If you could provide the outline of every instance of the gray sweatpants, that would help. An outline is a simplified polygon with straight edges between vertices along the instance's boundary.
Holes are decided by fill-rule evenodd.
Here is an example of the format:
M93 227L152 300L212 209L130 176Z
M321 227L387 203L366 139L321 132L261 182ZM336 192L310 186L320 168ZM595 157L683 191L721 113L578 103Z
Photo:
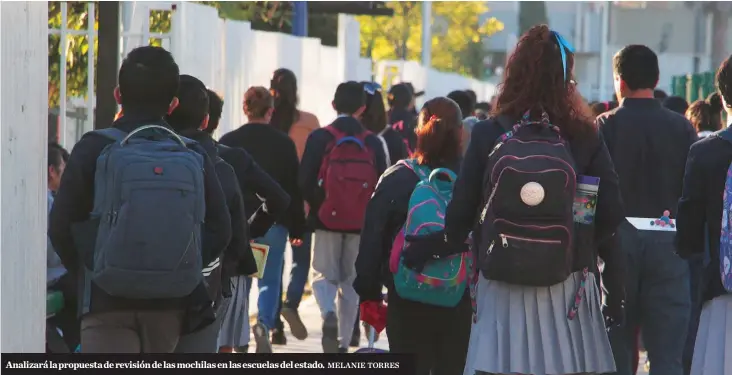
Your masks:
M337 312L339 327L340 346L347 348L351 339L359 307L359 298L352 286L356 276L355 265L359 249L360 236L356 234L347 234L320 230L316 230L314 234L312 260L313 277L312 286L313 292L323 317L330 312L336 311L336 297L338 297L337 304Z

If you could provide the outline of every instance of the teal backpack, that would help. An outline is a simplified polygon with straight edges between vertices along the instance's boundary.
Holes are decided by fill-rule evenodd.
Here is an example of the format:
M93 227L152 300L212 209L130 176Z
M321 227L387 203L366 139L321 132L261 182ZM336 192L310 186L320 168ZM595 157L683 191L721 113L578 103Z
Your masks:
M401 298L436 306L455 307L463 297L468 286L469 278L472 273L473 260L470 252L453 255L449 257L429 262L420 273L403 265L402 252L405 246L405 236L431 233L443 230L446 208L452 197L452 192L456 175L448 169L442 168L432 169L419 165L414 159L407 159L396 163L404 165L414 172L420 179L410 198L406 222L397 235L392 247L389 266L394 278L395 291ZM446 175L450 181L438 179L438 175Z

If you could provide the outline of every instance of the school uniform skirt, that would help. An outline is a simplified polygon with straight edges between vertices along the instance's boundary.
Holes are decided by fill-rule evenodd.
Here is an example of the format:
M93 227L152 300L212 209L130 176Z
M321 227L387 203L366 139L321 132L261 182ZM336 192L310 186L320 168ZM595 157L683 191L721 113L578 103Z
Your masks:
M601 310L601 303L594 275L590 272L585 287L585 292L579 304L576 316L570 321L567 316L581 283L582 272L573 273L565 282L548 287L531 287L515 285L486 279L480 275L476 292L477 322L473 324L464 375L487 374L513 374L556 375L586 373L607 373L615 371L615 365Z
M231 277L232 283L232 295L222 323L218 338L218 347L240 347L248 345L250 334L248 303L248 298L246 284L247 281L245 276Z
M691 372L691 375L732 375L732 294L726 294L705 303L702 310L695 343Z

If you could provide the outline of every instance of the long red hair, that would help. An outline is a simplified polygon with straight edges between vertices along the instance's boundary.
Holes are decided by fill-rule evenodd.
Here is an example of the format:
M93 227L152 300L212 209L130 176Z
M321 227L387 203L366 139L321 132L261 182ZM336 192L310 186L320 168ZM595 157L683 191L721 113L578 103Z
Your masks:
M522 35L506 64L503 82L499 86L499 92L493 114L495 116L502 115L517 120L527 111L531 111L532 118L538 119L543 109L547 113L552 123L560 128L565 135L572 138L596 131L591 110L578 93L573 76L574 54L567 51L566 79L559 45L547 25L536 25Z

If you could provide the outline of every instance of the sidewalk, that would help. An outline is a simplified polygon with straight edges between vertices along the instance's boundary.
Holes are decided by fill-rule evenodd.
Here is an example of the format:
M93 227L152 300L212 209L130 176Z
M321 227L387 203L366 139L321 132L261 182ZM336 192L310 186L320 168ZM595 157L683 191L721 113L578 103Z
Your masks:
M287 345L283 346L273 346L274 353L322 353L321 340L322 335L321 331L322 321L319 310L314 297L309 297L300 304L299 312L304 323L308 330L308 335L307 339L300 341L292 336L285 322L287 341ZM375 346L376 348L388 350L388 341L384 330ZM367 339L362 329L361 340L361 347L367 347ZM350 348L351 352L357 350L357 348Z
M308 338L302 341L298 340L292 336L286 323L285 327L287 338L287 345L283 346L273 346L274 353L322 353L321 340L321 329L322 321L318 307L314 297L310 296L304 298L299 309L299 312L304 323L308 330ZM285 255L285 273L283 279L285 290L290 278L289 271L291 267L291 249L288 243ZM257 280L255 279L252 287L251 298L252 303L249 310L251 317L256 316L257 308L256 303L258 296ZM388 341L385 330L374 347L381 349L388 350ZM639 366L637 375L648 375L644 368L646 357L646 353L642 352L640 356ZM367 347L367 338L362 329L361 340L361 347ZM352 352L358 348L350 348ZM253 345L254 341L252 336L251 342Z

